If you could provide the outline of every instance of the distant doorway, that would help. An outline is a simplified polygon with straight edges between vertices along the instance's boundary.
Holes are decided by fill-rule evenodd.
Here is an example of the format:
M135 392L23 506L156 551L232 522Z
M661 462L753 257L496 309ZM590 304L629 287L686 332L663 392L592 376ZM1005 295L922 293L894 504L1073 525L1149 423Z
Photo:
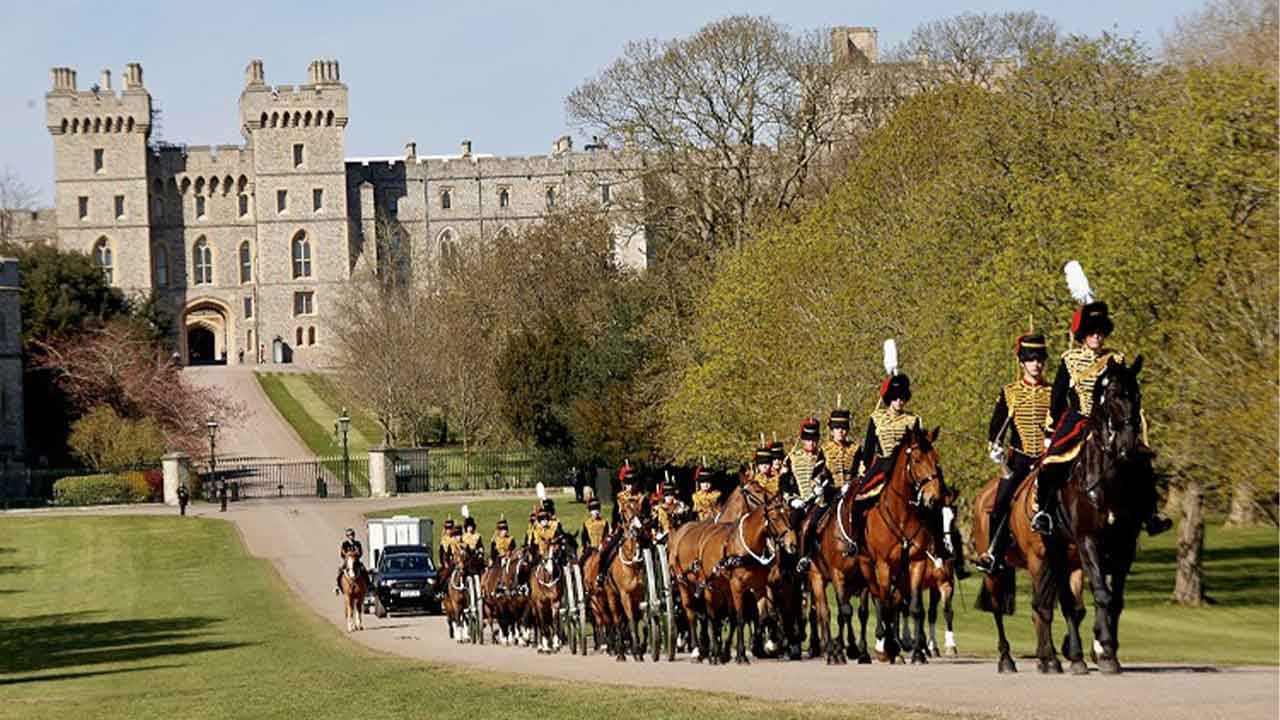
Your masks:
M209 328L200 325L189 328L187 335L188 365L204 365L225 364L225 358L219 359L215 352L216 343L214 333Z
M191 304L184 309L182 322L183 332L181 337L183 345L183 355L187 365L226 365L234 349L235 337L230 326L228 310L219 302L208 299L204 299Z

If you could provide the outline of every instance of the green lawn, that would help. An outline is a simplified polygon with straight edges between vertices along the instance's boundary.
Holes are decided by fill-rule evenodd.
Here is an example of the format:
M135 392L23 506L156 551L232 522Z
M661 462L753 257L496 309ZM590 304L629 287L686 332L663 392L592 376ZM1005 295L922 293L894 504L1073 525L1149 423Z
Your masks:
M878 706L842 706L771 703L733 696L534 680L422 663L378 654L349 641L339 630L300 605L267 562L246 556L233 526L224 522L173 517L56 517L0 519L4 541L0 551L0 718L60 717L197 718L251 717L256 718L446 717L509 718L534 711L540 717L643 716L671 718L816 718L933 717L937 713Z
M1209 528L1206 544L1206 585L1215 605L1198 609L1176 607L1166 602L1173 587L1176 529L1157 538L1144 538L1126 596L1126 607L1121 620L1121 661L1146 661L1239 664L1280 664L1280 546L1274 529L1226 530L1215 524ZM979 584L977 573L963 584L954 602L957 641L963 654L995 658L995 627L989 615L972 608ZM506 513L516 538L522 538L533 498L490 500L468 505L487 541L499 513ZM1016 656L1031 656L1036 650L1030 616L1030 582L1025 572L1018 576L1019 594L1017 613L1005 623ZM459 506L433 505L370 514L373 518L401 514L435 518L437 532L446 516L459 517ZM586 508L556 495L558 514L567 531L579 532ZM1086 603L1091 610L1082 627L1086 643L1091 636L1092 600L1086 588ZM1060 639L1064 630L1060 615L1055 617L1055 638ZM604 508L607 517L611 507Z

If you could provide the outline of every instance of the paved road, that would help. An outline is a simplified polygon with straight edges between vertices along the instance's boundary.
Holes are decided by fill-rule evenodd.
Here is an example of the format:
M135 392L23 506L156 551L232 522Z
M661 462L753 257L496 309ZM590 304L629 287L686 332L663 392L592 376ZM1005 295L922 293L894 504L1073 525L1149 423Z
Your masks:
M224 366L196 366L183 369L184 377L200 387L214 387L243 408L244 414L238 423L225 423L218 431L217 446L219 456L228 455L257 457L300 458L312 457L311 452L262 391L251 368Z
M994 713L1011 718L1059 718L1066 720L1109 716L1137 720L1275 719L1280 713L1280 669L1273 667L1227 667L1127 664L1124 676L1040 676L1034 672L1032 661L1023 659L1018 675L998 676L991 661L964 658L938 661L925 667L884 665L829 667L817 660L794 663L758 660L749 666L708 667L683 659L673 663L620 663L602 656L578 657L565 652L553 657L538 657L532 649L461 645L448 640L443 620L438 617L395 617L382 620L369 616L364 631L349 636L366 646L407 657L501 671L627 685L716 690L770 699L852 703L884 703L952 711ZM237 525L249 553L273 560L290 587L317 613L344 628L341 606L331 590L337 568L336 547L346 526L362 528L363 513L371 510L436 502L458 504L475 498L460 494L375 500L260 501L235 504L224 517ZM215 507L194 505L196 515L220 517ZM96 512L158 512L153 506Z

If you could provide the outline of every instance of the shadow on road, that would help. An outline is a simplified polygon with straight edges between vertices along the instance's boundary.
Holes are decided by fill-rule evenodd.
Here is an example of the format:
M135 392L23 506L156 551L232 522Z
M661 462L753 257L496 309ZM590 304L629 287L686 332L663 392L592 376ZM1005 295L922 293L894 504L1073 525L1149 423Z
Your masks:
M143 661L155 658L238 648L249 643L199 640L220 618L187 616L185 617L92 621L93 612L75 612L0 619L0 673L31 672L48 669L111 663Z

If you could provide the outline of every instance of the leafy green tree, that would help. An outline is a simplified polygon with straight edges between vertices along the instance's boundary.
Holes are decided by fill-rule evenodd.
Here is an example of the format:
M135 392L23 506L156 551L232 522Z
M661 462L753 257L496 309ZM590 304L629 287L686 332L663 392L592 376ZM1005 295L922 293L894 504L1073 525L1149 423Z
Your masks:
M166 438L163 430L153 418L130 419L122 417L109 405L97 405L73 423L69 443L74 453L91 468L97 470L117 469L157 463L166 450Z

